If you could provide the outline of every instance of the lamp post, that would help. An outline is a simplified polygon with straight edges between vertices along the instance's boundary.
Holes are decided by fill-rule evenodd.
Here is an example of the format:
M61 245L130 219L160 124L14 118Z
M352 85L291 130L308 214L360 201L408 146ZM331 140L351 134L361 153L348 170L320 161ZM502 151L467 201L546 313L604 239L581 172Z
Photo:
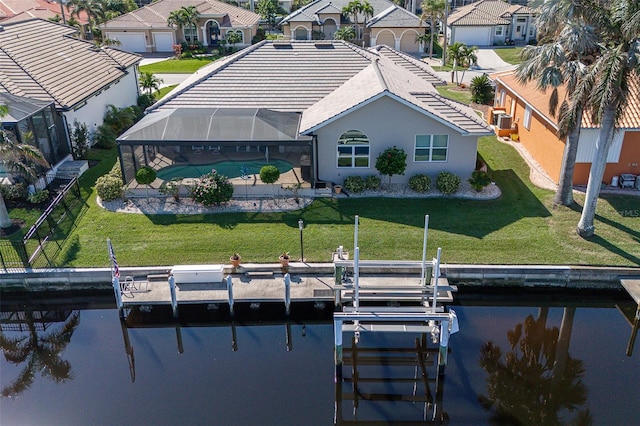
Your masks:
M301 253L301 262L304 262L303 240L303 235L304 223L302 219L299 219L298 221L298 225L300 233L300 237Z

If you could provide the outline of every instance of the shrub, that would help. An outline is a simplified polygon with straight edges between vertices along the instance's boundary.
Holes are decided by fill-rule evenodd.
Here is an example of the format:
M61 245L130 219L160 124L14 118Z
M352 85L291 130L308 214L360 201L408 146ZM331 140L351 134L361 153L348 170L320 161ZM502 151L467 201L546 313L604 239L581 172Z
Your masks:
M376 190L380 188L381 184L381 180L379 176L377 175L370 175L365 178L365 188L371 190Z
M219 205L230 200L233 194L233 186L228 180L226 176L219 174L214 170L211 172L202 176L190 189L190 195L193 200L206 206Z
M190 51L184 51L180 56L181 59L189 59L193 58L193 53Z
M123 180L122 171L119 159L115 161L115 163L111 169L108 174L113 175Z
M375 167L381 174L389 176L389 182L392 176L398 174L403 175L406 168L406 159L407 155L403 149L394 146L386 149L377 157Z
M0 185L0 192L6 201L17 201L26 200L29 195L28 190L26 183L19 182L12 185Z
M365 182L361 176L353 175L345 178L343 184L344 188L348 191L355 193L361 193L365 188Z
M158 190L163 194L172 196L177 203L180 199L180 190L181 182L183 178L181 177L175 177L168 181L164 182Z
M155 103L155 99L154 95L146 93L139 95L137 99L137 104L143 111Z
M71 133L71 152L74 159L76 160L85 158L87 153L89 149L89 134L88 129L86 124L80 122L76 119L74 119L73 126Z
M446 195L455 193L458 189L461 182L460 178L456 175L449 172L443 171L438 174L436 180L436 185L439 191Z
M122 179L116 176L108 174L98 178L96 182L96 190L99 197L104 201L111 201L122 197L124 193L123 184Z
M276 166L270 165L266 165L261 168L259 174L262 182L268 184L273 184L278 180L280 176L280 172Z
M470 88L471 90L471 101L478 104L489 104L492 102L494 95L490 80L486 74L482 74L484 75L477 76L472 79Z
M474 170L472 173L471 178L467 180L475 190L479 192L491 183L491 179L486 171Z
M110 149L114 147L116 143L116 138L117 136L114 130L109 126L103 124L97 128L93 136L94 142L95 147L101 149Z
M431 179L428 175L422 174L417 174L409 178L409 185L410 189L416 192L422 193L427 192L431 189Z
M32 194L29 195L27 199L31 204L39 204L45 201L49 198L49 192L46 188L41 190L37 190Z
M143 185L148 185L152 183L156 179L157 175L156 171L152 168L148 166L144 166L137 170L135 177L137 183Z

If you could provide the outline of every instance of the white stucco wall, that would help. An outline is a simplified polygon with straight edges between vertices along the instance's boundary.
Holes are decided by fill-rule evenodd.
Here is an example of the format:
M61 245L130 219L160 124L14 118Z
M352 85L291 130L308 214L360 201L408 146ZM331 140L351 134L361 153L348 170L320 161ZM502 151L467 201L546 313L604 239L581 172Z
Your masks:
M352 175L365 176L378 173L374 166L377 156L388 147L396 146L404 149L407 154L407 168L404 176L394 176L391 183L407 183L411 176L418 173L429 174L433 179L440 171L447 171L457 174L463 181L469 178L476 165L477 137L461 135L449 127L389 97L383 97L323 127L315 132L318 140L318 179L341 184L345 177ZM337 168L337 140L346 130L360 130L368 136L370 143L369 168ZM415 139L416 134L449 134L448 160L444 162L413 162Z
M97 95L92 96L86 100L87 104L74 111L68 111L64 113L68 124L71 128L75 119L86 124L90 133L98 126L102 124L107 105L114 105L121 108L137 104L137 98L139 94L135 66L128 67L128 74L117 82L108 87Z

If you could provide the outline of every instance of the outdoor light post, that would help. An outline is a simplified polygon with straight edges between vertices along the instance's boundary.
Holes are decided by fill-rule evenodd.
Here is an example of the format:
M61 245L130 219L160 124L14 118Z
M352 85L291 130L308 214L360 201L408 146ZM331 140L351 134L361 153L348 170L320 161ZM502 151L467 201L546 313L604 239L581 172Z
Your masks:
M302 219L299 219L298 221L298 225L300 233L300 237L301 253L301 262L304 262L303 240L303 235L304 223Z

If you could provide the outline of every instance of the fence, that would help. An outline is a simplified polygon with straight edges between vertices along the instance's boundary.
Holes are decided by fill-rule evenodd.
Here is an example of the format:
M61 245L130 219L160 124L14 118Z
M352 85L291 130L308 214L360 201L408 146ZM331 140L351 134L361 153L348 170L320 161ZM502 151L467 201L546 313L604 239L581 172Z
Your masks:
M21 241L0 241L0 264L5 272L12 272L24 268L39 268L56 266L55 259L60 252L68 236L75 226L78 218L86 206L82 198L77 178L73 178L64 187L25 235Z

